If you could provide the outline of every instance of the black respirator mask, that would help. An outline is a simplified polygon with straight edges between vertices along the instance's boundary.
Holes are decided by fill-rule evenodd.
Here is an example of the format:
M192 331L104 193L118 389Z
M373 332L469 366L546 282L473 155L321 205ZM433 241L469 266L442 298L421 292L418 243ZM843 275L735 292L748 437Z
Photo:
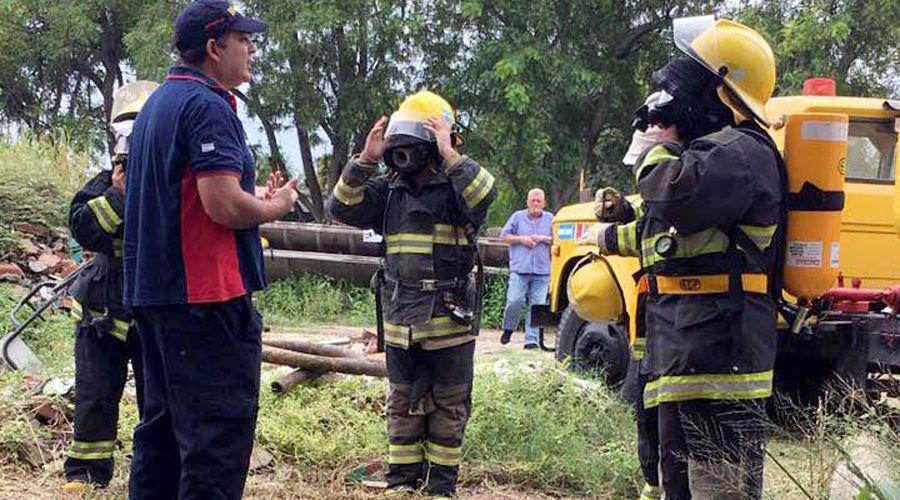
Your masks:
M651 75L651 80L656 88L661 90L660 100L651 106L643 105L635 113L633 127L644 132L650 126L655 125L663 128L674 125L683 140L689 141L716 131L734 123L734 116L731 110L721 102L717 92L717 86L722 82L721 77L714 75L699 63L689 58L675 58Z
M397 136L397 140L392 137L383 157L384 163L391 169L402 175L414 175L433 162L437 162L439 155L436 143L423 141L409 136Z

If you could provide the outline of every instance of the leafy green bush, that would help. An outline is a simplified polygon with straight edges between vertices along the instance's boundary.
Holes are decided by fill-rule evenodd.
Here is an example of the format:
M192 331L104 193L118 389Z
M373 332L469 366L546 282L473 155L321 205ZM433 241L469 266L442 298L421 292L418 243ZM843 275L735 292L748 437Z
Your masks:
M18 245L20 237L12 227L13 222L25 221L50 226L65 226L68 207L72 196L86 180L87 168L93 161L89 155L75 151L64 136L53 139L40 139L24 134L13 141L0 135L0 252L10 251Z

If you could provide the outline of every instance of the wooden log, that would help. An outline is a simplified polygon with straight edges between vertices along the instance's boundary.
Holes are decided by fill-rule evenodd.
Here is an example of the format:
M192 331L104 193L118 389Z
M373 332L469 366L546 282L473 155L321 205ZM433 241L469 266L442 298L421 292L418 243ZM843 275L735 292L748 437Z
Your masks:
M361 358L335 358L306 354L264 345L262 351L262 360L268 363L299 368L318 373L336 372L350 374L386 377L387 373L385 363Z
M293 339L263 339L263 345L314 355L332 357L362 357L348 349L335 346L316 343L307 340Z
M298 369L272 382L271 386L274 393L279 394L287 393L289 390L298 385L305 382L310 382L318 379L321 374L302 369Z

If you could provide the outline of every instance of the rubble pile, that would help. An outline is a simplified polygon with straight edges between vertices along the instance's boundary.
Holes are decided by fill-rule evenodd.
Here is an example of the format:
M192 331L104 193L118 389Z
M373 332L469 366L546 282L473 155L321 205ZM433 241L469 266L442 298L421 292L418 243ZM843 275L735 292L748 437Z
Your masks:
M66 228L57 228L30 222L21 221L11 223L15 234L20 237L16 247L0 256L0 280L12 282L27 286L53 276L60 278L65 277L77 268L78 264L71 256L70 238ZM74 253L79 254L80 250L76 245ZM80 255L75 255L77 259Z

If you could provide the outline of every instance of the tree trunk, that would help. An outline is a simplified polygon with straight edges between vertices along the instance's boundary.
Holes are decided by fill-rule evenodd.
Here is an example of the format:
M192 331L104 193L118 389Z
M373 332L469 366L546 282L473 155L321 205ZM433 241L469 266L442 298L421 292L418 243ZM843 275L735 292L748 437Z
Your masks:
M275 126L268 114L264 112L261 103L256 99L246 95L237 89L233 89L232 92L247 105L252 115L258 117L263 126L270 152L270 159L273 171L279 171L283 173L288 173L284 159L281 153L276 134Z
M350 350L335 346L321 344L309 341L296 339L264 339L263 344L269 346L292 351L321 356L332 357L361 357Z
M371 361L367 359L341 358L331 358L300 353L263 345L262 352L262 361L269 363L300 368L317 373L337 372L346 374L367 375L378 377L387 377L387 371L384 361Z
M334 187L339 179L343 169L349 159L348 149L346 145L338 143L333 144L333 150L332 157L328 166L326 189L330 192Z
M320 374L301 369L298 369L286 375L271 383L271 387L274 393L279 394L284 394L294 387L302 383L314 381L319 378Z
M311 149L308 132L297 121L295 116L295 126L299 144L305 177L305 182L310 193L310 211L316 221L319 222L324 222L324 202L311 152Z
M114 91L117 78L121 71L120 66L121 61L124 56L124 44L122 30L109 8L104 8L100 13L101 38L100 43L100 56L104 69L103 79L97 83L103 99L104 123L109 123L112 111ZM110 155L114 154L115 138L109 127L105 127Z

